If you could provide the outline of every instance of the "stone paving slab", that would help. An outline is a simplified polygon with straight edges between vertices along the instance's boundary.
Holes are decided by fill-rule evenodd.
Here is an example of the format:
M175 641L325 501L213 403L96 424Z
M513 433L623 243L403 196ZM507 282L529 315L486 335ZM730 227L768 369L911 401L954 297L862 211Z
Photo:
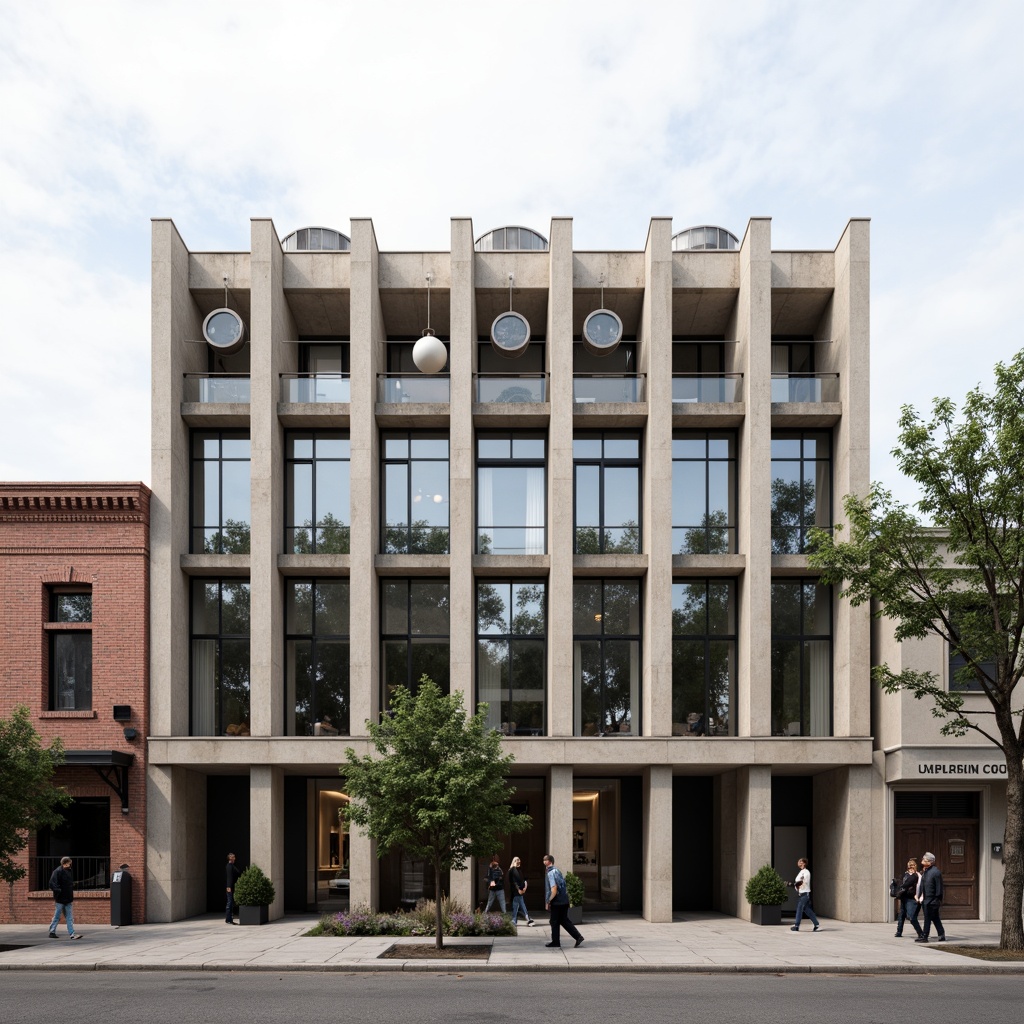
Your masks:
M545 949L550 933L546 927L521 928L517 936L494 938L490 960L379 960L379 955L393 944L425 940L384 937L304 937L316 920L314 916L290 916L261 927L230 927L213 915L172 923L122 927L80 925L81 941L47 939L46 924L0 925L0 943L27 947L0 953L0 970L316 971L347 972L390 971L480 973L533 971L738 973L1024 974L1024 963L993 963L945 953L938 944L916 944L911 935L897 941L891 924L853 924L824 920L820 931L793 933L789 927L759 927L722 914L685 915L670 923L651 924L639 918L619 915L587 915L581 928L587 939L581 948ZM998 943L999 923L948 922L946 932L952 942L977 945ZM446 946L487 941L476 938L446 938Z

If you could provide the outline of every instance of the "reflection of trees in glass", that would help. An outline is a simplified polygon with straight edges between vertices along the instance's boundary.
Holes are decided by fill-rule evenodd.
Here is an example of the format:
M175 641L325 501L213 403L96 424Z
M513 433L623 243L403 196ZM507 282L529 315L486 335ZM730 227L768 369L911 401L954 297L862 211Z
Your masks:
M624 553L640 553L640 527L635 521L630 521L619 528L607 528L602 531L595 527L577 527L575 532L576 540L576 554Z
M316 530L315 554L350 554L350 528L331 513L325 514ZM313 538L313 523L307 518L301 527L294 527L293 552L303 554L314 553Z
M704 513L700 527L685 529L677 554L722 554L729 553L730 547L727 513L722 509Z
M733 730L731 705L734 665L734 619L732 606L734 585L730 582L709 582L703 581L675 585L673 617L673 722L683 724L694 713L701 716L693 732L707 735L711 716L716 729Z
M815 488L812 481L787 480L782 478L772 480L771 514L772 552L778 554L801 553L804 549L803 541L805 531L815 525Z
M221 585L221 602L220 681L219 698L222 722L229 727L234 724L247 732L249 727L250 705L250 586L248 582L235 582L224 580Z
M240 521L228 518L222 530L204 539L204 553L250 553L250 526L248 522Z
M403 524L386 524L384 532L383 553L431 554L447 554L449 550L449 527L428 526L426 519L415 520L410 526Z

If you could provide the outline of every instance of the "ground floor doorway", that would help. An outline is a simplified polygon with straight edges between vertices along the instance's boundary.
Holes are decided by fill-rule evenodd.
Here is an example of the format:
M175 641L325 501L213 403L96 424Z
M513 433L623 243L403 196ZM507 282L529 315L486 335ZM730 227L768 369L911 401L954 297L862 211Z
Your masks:
M900 878L910 857L916 859L919 865L924 852L933 853L943 877L942 917L948 920L979 919L978 849L979 845L979 793L966 791L904 791L895 793L894 863L893 875Z

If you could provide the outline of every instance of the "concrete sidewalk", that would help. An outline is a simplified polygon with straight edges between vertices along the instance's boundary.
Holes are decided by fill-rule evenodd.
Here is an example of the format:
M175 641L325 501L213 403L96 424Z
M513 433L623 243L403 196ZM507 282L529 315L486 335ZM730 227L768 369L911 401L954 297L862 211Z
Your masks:
M311 916L290 916L261 927L231 927L213 915L172 923L123 927L83 925L81 941L68 941L62 922L60 940L47 939L47 925L0 925L0 945L26 946L0 953L0 970L160 970L365 972L370 971L487 972L556 971L842 973L1024 973L1024 963L994 963L943 952L941 943L916 944L909 929L903 939L894 939L894 924L850 924L822 919L822 929L814 934L806 920L800 933L791 932L788 920L780 927L760 927L720 914L685 914L671 924L651 924L636 916L588 913L581 928L586 940L583 946L547 949L548 927L520 928L518 936L490 940L466 938L446 939L445 945L491 942L489 960L379 960L379 955L394 943L432 941L425 939L303 937L318 918ZM946 927L950 943L982 945L998 943L998 923L953 922Z

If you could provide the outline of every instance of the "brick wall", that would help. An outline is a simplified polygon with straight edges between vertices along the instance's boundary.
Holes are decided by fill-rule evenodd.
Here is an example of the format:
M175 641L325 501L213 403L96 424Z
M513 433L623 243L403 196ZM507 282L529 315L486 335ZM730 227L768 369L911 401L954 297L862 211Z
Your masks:
M101 797L110 799L110 862L113 869L128 862L133 880L133 922L145 921L146 737L148 733L148 621L149 489L142 484L76 483L0 483L0 716L7 717L18 703L28 706L33 725L46 743L59 736L67 750L133 753L135 759L128 771L128 814L122 813L121 799L93 767L63 766L57 780L75 797ZM64 584L88 584L92 594L92 708L88 711L51 711L49 674L50 588ZM49 890L36 890L36 835L31 835L22 859L30 874L0 899L0 922L49 922L54 907ZM110 924L109 890L75 893L75 922ZM131 705L131 722L114 722L113 705ZM125 725L136 730L136 739L125 739Z

